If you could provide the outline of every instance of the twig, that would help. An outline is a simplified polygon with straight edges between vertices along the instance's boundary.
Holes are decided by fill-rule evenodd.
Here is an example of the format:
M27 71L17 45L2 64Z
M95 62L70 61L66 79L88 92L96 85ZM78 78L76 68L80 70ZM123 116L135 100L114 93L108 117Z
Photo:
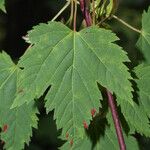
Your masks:
M63 7L56 15L51 21L55 21L63 12L70 4L72 2L69 0Z
M80 8L84 17L85 13L84 15L85 10L85 5L84 0L80 0Z
M97 26L101 25L104 21L108 19L108 17L103 18L100 22L99 22L95 25Z
M92 21L89 8L90 8L90 0L85 0L85 19L87 26L91 26L92 25Z
M119 144L120 148L120 150L126 150L126 147L122 131L118 115L116 106L112 95L108 90L106 90L107 92L109 107L110 107L113 119L116 131Z
M77 14L77 0L75 0L74 3L75 3L74 6L74 25L73 26L75 32L76 30L76 26Z
M71 0L71 13L69 21L70 19L70 26L72 24L73 16L73 10L74 12L73 8L74 10L74 4L73 0Z
M66 26L68 23L71 27L73 19L74 7L74 0L70 0L71 2L71 11L70 16L67 22L66 21Z
M141 34L141 31L138 29L137 29L134 27L130 25L121 19L114 15L112 15L112 17L121 23L125 25L125 26L138 33Z
M92 15L93 25L95 25L95 0L92 0L92 11L93 9Z

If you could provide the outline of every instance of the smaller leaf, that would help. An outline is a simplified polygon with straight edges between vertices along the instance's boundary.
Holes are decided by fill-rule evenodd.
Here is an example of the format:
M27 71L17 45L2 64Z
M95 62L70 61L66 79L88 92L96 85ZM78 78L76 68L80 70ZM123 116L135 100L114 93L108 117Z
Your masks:
M108 123L110 126L109 130L107 127L106 132L106 133L104 137L107 137L103 139L100 144L101 144L101 146L105 149L107 149L108 145L106 143L111 144L108 146L112 148L113 147L115 148L116 146L116 150L119 149L119 146L117 137L114 124L111 113L109 112L111 111L109 111L106 117L108 121ZM139 149L137 141L134 137L129 134L127 135L124 131L123 126L122 128L123 136L124 138L127 150L137 150ZM109 142L106 141L109 140ZM104 144L105 143L105 146Z
M120 103L121 107L121 110L131 129L134 129L134 131L136 131L141 134L143 135L144 134L146 136L150 136L150 127L148 118L142 106L141 108L141 105L136 105L138 104L134 103L134 106L130 105L124 101L125 102ZM131 132L134 133L133 130Z
M141 65L135 68L135 70L136 74L138 78L136 81L137 85L137 86L139 90L138 95L139 93L139 101L146 113L149 118L150 118L150 85L149 87L150 79L150 65Z
M1 9L5 12L6 12L5 7L5 0L0 0L0 9Z
M99 137L98 141L94 140L97 143L93 144L89 137L86 136L88 135L85 135L83 139L77 139L73 141L73 145L70 145L70 141L68 141L59 149L64 150L69 150L67 149L77 150L106 150L111 148L111 150L118 150L119 148L118 140L117 137L114 125L112 118L110 111L107 115L107 118L109 126L106 126L106 128L101 130L99 131L103 132L102 130L104 130L104 134ZM136 139L130 135L126 135L123 130L124 139L125 139L126 148L129 150L137 150L139 149L138 144ZM97 119L97 123L93 126L91 131L93 135L94 138L98 136L97 134L102 134L97 132L99 132L97 128L96 130L97 127L100 128L102 119L98 118Z
M118 150L119 148L119 146L116 134L114 130L111 129L113 128L106 128L104 137L101 137L98 144L96 146L94 150L109 150L111 147L111 150ZM139 149L138 146L136 139L131 136L127 136L124 134L125 141L127 149L128 150L137 150Z
M149 64L150 62L150 58L149 60L150 56L150 18L149 20L150 16L150 7L146 13L145 10L142 16L142 33L137 43L138 48L139 47L143 54L144 55L145 63Z
M130 127L131 134L132 133L134 133L136 131L141 134L143 135L143 134L148 137L150 137L150 126L148 117L150 116L150 108L149 110L150 102L150 96L149 98L150 91L149 84L150 68L149 66L143 67L144 66L140 66L136 68L135 71L139 79L137 80L135 80L137 84L139 91L139 97L138 104L134 102L134 105L130 105L125 101L124 101L118 97L118 98L117 102L120 104L121 108L121 110Z
M37 110L34 104L34 101L29 104L25 104L20 107L18 107L14 109L10 109L11 106L14 100L16 92L17 92L17 83L18 73L20 69L12 62L10 57L4 52L0 54L0 126L2 129L1 138L5 143L4 147L5 149L14 150L19 150L23 149L25 143L29 144L30 137L32 134L32 127L37 127L37 118L36 116Z

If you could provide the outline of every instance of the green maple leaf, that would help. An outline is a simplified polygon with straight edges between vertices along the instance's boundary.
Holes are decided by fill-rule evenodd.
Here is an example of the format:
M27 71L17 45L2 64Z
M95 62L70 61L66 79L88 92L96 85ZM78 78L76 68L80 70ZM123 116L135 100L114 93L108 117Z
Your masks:
M116 134L116 133L112 128L108 128L108 126L105 131L105 133L104 137L101 137L94 150L104 150L112 148L110 149L112 150L118 150L119 148L118 140ZM140 149L138 148L138 144L135 138L129 135L130 136L126 136L124 132L124 136L126 147L129 150L136 150ZM91 150L90 148L89 150Z
M115 128L113 118L112 120L112 115L110 111L109 111L107 115L106 116L109 126L108 128L107 126L105 133L104 138L102 138L102 141L100 138L99 146L104 149L108 149L110 146L112 150L114 149L115 150L119 149L119 145L117 137ZM124 140L126 145L126 149L131 150L137 150L139 149L137 140L132 135L125 133L124 129L122 124L123 124L124 123L120 121L121 126L122 125L122 129Z
M63 146L62 146L58 149L63 150L86 150L84 149L89 150L93 149L92 148L92 143L89 138L85 137L83 139L79 139L81 138L72 141L74 143L72 144L71 145L71 141L67 141L64 145L63 143Z
M70 141L68 141L59 149L64 150L70 149L77 150L106 150L111 148L111 150L118 150L119 148L118 140L117 137L114 125L110 111L107 115L107 119L110 126L106 126L106 128L102 130L104 130L104 135L101 135L97 141L97 143L94 139L95 144L93 144L89 137L85 136L83 139L79 139L72 142L75 142L74 145L71 146ZM130 135L126 135L124 131L123 131L125 143L128 150L137 150L139 149L138 144L135 138ZM98 134L98 129L96 129L94 128L100 128L100 126L101 120L97 122L98 125L91 128L96 130L95 131L93 130L90 132ZM96 135L95 136L96 138Z
M148 64L150 63L150 58L149 60L150 54L150 18L149 20L150 16L150 7L146 13L145 10L142 16L142 33L137 43L138 48L139 47L143 54L144 55L145 63L149 63Z
M137 76L138 79L135 79L135 80L137 84L138 91L138 101L136 104L135 101L133 106L128 104L127 102L122 100L118 100L118 101L121 106L121 110L124 115L124 116L128 122L128 123L130 127L131 133L133 133L136 131L141 134L143 135L143 134L148 137L150 137L150 126L148 116L150 119L150 108L149 110L150 102L150 90L149 86L150 76L150 67L145 65L141 65L135 68L135 72Z
M5 0L0 0L0 9L1 9L5 12L6 12L5 7Z
M87 28L79 32L74 32L64 25L56 22L50 22L47 24L41 24L29 32L29 40L32 45L21 58L18 65L23 69L19 79L18 87L24 91L24 92L17 94L13 107L20 105L26 102L28 103L34 99L40 97L50 84L51 88L46 97L46 104L47 112L55 109L54 118L56 118L56 123L58 128L63 128L62 135L65 137L68 132L70 139L78 137L83 138L84 134L84 129L83 124L84 120L88 125L91 118L91 109L96 109L97 113L100 106L100 99L102 99L101 95L97 86L97 82L111 91L128 103L132 106L132 93L131 95L132 88L129 79L131 79L128 69L122 62L130 61L123 50L117 45L113 43L118 39L112 32L94 27Z
M11 106L15 97L15 95L17 91L17 80L19 69L11 60L9 56L6 53L2 52L4 53L0 53L0 127L2 128L2 132L0 133L1 137L1 138L5 143L4 147L7 149L12 150L21 150L24 146L24 144L29 142L31 134L32 134L32 127L36 127L37 123L37 118L35 114L36 113L37 113L36 107L34 105L34 101L29 104L25 104L20 107L14 108L15 109L10 109Z
M73 141L74 143L72 144L75 144L71 146L70 141L68 141L59 149L64 150L71 150L69 149L76 150L106 150L111 148L111 150L118 150L119 148L118 141L115 131L111 128L107 127L105 130L105 135L100 137L100 138L96 144L97 145L93 145L92 141L87 137L82 138L84 139L79 139L75 141ZM129 135L130 136L126 136L124 132L124 135L126 146L128 150L136 150L140 149L138 148L138 144L135 138Z
M144 107L140 107L142 106L135 103L134 102L134 106L129 105L129 104L124 101L120 104L121 106L121 110L124 115L124 116L128 123L130 128L130 133L132 134L136 133L134 132L136 131L141 134L149 137L150 135L150 129L149 120L143 108Z
M145 111L148 117L150 118L150 85L149 87L150 79L150 65L141 65L135 68L135 70L136 74L138 78L136 81L138 89L140 90L138 92L139 96L139 102L143 107L143 108Z

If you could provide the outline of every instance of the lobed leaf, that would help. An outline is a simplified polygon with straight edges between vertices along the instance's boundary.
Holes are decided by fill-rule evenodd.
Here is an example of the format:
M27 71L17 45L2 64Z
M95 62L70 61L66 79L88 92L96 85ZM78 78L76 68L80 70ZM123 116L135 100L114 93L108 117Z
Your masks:
M6 12L5 7L5 0L0 0L0 9L1 9L5 12Z
M99 150L101 149L103 150L110 149L111 146L111 150L118 150L119 148L119 146L117 137L113 121L112 116L110 112L111 111L109 111L106 117L109 125L109 127L106 127L105 133L104 137L102 137L100 138L99 142L96 147L97 149L95 150ZM139 149L138 144L136 140L133 136L129 135L126 134L122 128L122 130L126 146L126 149L129 150L137 150Z
M104 137L101 137L98 144L96 146L94 150L104 150L112 148L110 149L112 150L118 150L119 148L117 137L115 131L111 128L106 128ZM129 135L130 136L126 136L124 132L124 135L126 147L129 150L136 150L140 149L138 148L138 144L135 138ZM91 150L90 148L89 150Z
M148 117L150 118L150 85L149 87L150 79L150 65L139 65L139 66L135 68L135 72L138 78L136 81L138 89L140 90L138 92L139 96L139 101L140 105L142 105Z
M149 65L141 65L137 67L136 66L135 71L136 75L138 79L135 79L137 86L138 91L137 103L134 103L134 106L132 106L128 104L124 101L122 101L119 103L121 106L121 110L124 115L124 116L128 122L130 126L131 132L137 131L138 133L143 134L146 136L150 137L150 126L148 116L150 119L150 108L149 110L150 102L150 90L149 86L150 80L150 69Z
M137 43L138 48L139 47L143 54L144 55L145 63L149 64L150 62L150 58L149 60L150 54L150 27L149 29L150 25L150 18L149 20L150 16L150 7L146 13L145 10L142 16L142 33Z
M94 108L98 113L98 109L100 106L100 99L102 99L101 95L97 86L97 83L99 83L120 97L130 105L132 105L132 93L131 95L132 88L129 79L131 79L128 69L122 62L130 61L123 50L113 42L119 39L110 31L93 27L87 28L79 32L74 32L64 25L56 22L50 22L47 24L41 24L29 32L29 40L32 45L21 58L18 65L23 69L20 76L18 85L24 92L17 94L13 107L21 105L26 102L28 103L34 99L40 97L47 88L51 85L51 88L46 97L46 106L47 112L55 109L54 117L58 128L63 128L62 135L65 137L68 132L70 139L83 138L84 136L84 123L89 124L91 118L91 110Z
M59 149L64 150L70 149L77 150L106 150L111 148L111 150L118 150L119 148L118 140L116 134L115 129L111 115L109 112L107 116L108 122L110 126L106 126L104 134L100 136L98 141L97 142L94 140L96 143L97 144L93 144L91 140L86 136L82 139L76 140L74 145L71 146L70 141L68 141ZM123 131L126 147L129 150L137 150L139 149L138 144L135 138L130 135L126 135ZM99 124L98 128L100 128L100 121L97 123ZM97 130L96 127L95 125L94 128L96 130ZM95 133L93 130L92 131ZM96 133L97 135L97 132Z
M29 105L25 104L20 107L14 108L15 109L10 109L11 106L15 97L16 92L22 92L17 90L17 80L19 69L11 60L9 56L4 52L0 54L0 127L2 128L2 132L0 133L1 137L1 138L5 143L4 147L5 149L14 150L19 150L23 149L25 143L28 143L32 134L32 127L36 127L37 125L37 118L36 116L37 110L35 106L33 100Z

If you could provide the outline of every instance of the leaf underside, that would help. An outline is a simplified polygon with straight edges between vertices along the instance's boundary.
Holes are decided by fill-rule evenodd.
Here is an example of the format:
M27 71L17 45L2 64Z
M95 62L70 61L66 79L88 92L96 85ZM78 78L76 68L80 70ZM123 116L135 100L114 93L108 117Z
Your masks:
M35 106L34 105L34 101L30 102L30 104L25 104L19 107L12 109L10 109L11 106L15 97L17 90L17 82L18 72L19 70L16 65L14 65L10 58L7 54L3 52L4 53L0 53L0 127L2 128L2 132L0 133L2 141L6 142L5 143L4 148L11 150L19 150L23 149L25 143L29 144L30 137L32 134L32 127L36 127L37 125L37 119L36 115L37 111Z

